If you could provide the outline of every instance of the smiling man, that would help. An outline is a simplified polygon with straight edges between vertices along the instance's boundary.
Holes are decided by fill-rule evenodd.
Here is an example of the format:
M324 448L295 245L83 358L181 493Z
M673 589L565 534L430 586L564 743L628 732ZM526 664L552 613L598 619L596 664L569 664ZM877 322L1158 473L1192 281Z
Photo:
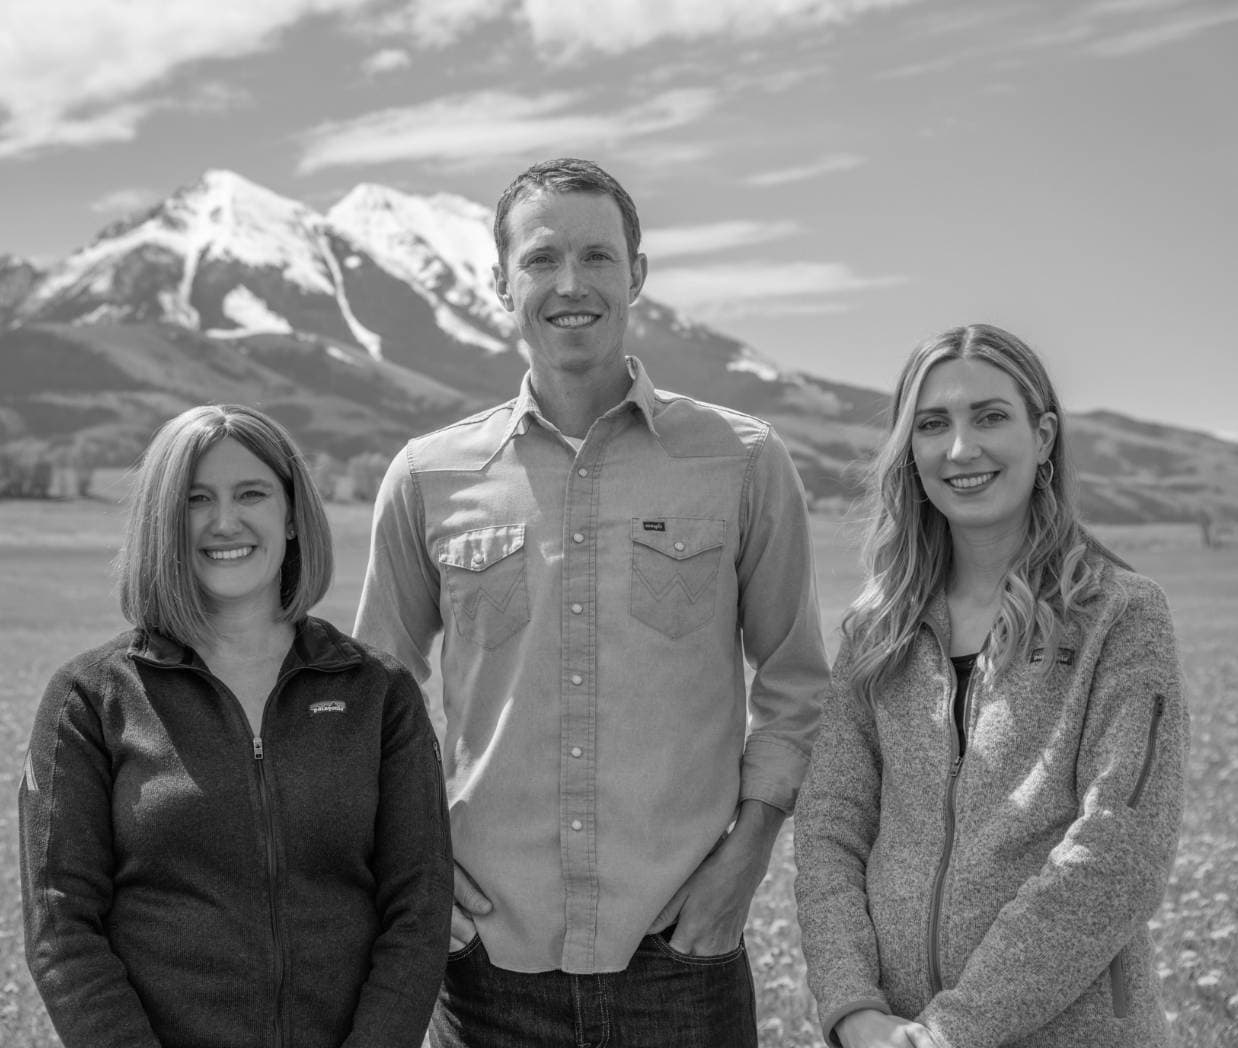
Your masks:
M749 905L805 772L827 679L803 490L786 449L766 422L655 388L638 360L623 351L628 315L648 272L635 205L614 178L590 162L565 158L533 166L508 186L497 207L495 288L529 348L530 368L515 399L409 443L391 464L376 503L371 553L356 626L358 635L400 656L423 682L431 675L430 644L442 632L440 725L457 869L452 951L431 1032L436 1047L755 1046L754 989L741 937ZM756 673L745 687L744 658Z

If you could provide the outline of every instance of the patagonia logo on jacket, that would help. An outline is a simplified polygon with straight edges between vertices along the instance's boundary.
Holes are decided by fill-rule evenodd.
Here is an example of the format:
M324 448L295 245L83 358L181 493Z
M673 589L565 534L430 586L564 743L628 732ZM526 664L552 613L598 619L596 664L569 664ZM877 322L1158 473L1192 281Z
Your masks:
M325 713L342 713L346 712L346 702L339 700L333 700L329 701L320 701L310 704L308 708L311 715Z

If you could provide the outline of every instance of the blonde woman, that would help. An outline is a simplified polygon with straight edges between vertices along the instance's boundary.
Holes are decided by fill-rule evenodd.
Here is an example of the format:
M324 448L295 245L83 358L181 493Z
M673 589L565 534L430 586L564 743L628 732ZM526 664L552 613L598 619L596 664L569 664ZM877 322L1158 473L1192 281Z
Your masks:
M1188 725L1169 611L1163 592L1092 541L1076 519L1060 404L1039 358L1016 337L993 326L977 325L949 331L918 346L904 368L894 395L891 430L872 471L866 586L847 613L826 718L796 815L797 898L810 979L826 1034L846 1048L1153 1048L1167 1043L1147 924L1161 901L1179 833Z
M118 566L122 609L135 628L71 661L54 675L38 709L20 793L22 875L27 959L64 1048L136 1048L420 1046L445 963L452 896L449 839L438 751L418 689L406 669L307 613L326 592L332 569L331 538L319 496L288 434L270 418L238 405L191 408L162 427L144 455Z

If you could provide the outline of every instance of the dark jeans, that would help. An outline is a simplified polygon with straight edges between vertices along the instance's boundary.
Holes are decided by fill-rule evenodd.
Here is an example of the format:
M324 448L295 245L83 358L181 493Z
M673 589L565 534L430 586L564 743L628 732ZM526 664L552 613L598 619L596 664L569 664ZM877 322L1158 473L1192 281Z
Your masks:
M450 956L430 1028L431 1048L757 1048L753 982L744 945L720 957L690 957L671 950L663 936L646 936L624 972L576 976L559 971L523 974L493 967L479 938Z

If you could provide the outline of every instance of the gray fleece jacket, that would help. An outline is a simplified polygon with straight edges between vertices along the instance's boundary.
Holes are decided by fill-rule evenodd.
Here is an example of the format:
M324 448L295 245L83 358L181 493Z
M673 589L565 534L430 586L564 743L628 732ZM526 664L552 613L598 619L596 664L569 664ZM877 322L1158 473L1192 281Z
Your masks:
M849 688L849 644L839 653L824 722L795 817L796 892L808 977L826 1033L850 1012L870 1007L920 1021L948 1048L1158 1048L1168 1043L1147 923L1159 906L1175 852L1181 815L1188 726L1169 610L1162 590L1143 577L1107 563L1100 592L1068 627L1057 653L1036 650L1025 664L1013 665L989 686L975 673L965 701L966 753L960 758L953 712L954 683L946 602L940 596L927 611L904 670L871 708ZM1046 678L1037 673L1045 656L1055 661Z

